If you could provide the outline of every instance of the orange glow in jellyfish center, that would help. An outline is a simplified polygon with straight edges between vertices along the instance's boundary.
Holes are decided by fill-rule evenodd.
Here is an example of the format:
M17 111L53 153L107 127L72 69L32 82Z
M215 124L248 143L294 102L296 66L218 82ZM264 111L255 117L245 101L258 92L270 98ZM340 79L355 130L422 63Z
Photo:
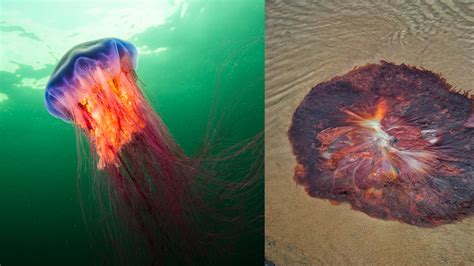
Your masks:
M435 153L426 149L430 144L430 140L423 138L422 132L417 128L409 126L393 117L388 116L388 103L383 100L378 103L374 114L366 113L356 113L347 110L343 111L348 115L348 121L350 125L341 127L329 128L320 132L317 136L318 140L322 142L321 154L325 161L323 167L334 172L336 177L347 177L348 173L354 180L358 180L358 186L372 196L380 196L383 186L388 182L395 182L401 175L413 178L420 177L430 171L430 165L436 157Z
M106 165L119 165L118 155L122 147L131 141L134 135L145 127L144 119L140 116L139 108L140 108L141 97L131 74L120 70L112 79L107 79L108 76L102 68L96 67L90 75L94 77L96 82L92 82L87 78L81 77L79 83L82 87L76 91L79 95L70 98L70 100L79 99L77 110L74 110L73 118L75 123L81 127L86 132L98 155L98 168L101 169Z

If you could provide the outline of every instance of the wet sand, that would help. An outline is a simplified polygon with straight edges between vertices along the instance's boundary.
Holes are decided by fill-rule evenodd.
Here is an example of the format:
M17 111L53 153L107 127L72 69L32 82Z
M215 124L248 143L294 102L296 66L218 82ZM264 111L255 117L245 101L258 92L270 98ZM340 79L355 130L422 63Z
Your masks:
M266 151L265 211L266 257L277 265L352 264L382 264L386 265L417 264L427 265L452 264L474 264L474 217L455 223L432 228L422 228L393 221L388 221L372 218L361 212L351 210L348 204L333 206L328 201L309 197L293 180L295 161L287 135L294 110L313 86L334 76L344 74L356 66L385 60L399 64L404 63L439 73L452 85L463 90L474 90L474 15L473 8L459 2L453 3L430 2L419 4L372 4L367 1L354 4L340 4L330 1L317 4L301 1L266 1L266 132L265 143Z

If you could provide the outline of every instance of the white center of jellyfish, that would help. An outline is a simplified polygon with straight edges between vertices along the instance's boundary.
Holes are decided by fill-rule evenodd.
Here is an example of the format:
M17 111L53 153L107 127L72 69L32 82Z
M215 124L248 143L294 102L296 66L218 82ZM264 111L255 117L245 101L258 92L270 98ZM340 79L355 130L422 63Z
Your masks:
M380 121L376 119L368 119L363 121L358 124L365 128L371 129L374 131L373 135L369 139L377 146L380 153L381 158L389 168L393 168L393 155L395 155L410 168L412 172L422 173L426 173L429 168L429 164L435 157L433 153L428 151L418 150L400 150L392 146L396 138L391 136L385 132L382 128ZM391 127L396 128L397 126ZM431 141L428 142L432 143Z
M374 130L374 134L368 139L375 142L381 148L389 149L393 147L389 144L392 143L395 138L386 133L382 128L381 125L380 121L372 119L361 121L360 126L370 129Z

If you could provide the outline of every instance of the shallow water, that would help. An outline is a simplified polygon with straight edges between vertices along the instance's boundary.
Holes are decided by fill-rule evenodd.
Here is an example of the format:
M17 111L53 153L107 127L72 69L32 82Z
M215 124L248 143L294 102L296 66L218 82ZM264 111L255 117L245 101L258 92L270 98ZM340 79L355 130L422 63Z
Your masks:
M201 146L210 114L210 106L216 102L219 106L218 113L227 115L221 127L226 140L219 147L245 140L263 131L263 75L264 57L263 44L264 16L263 1L243 1L229 3L225 1L194 1L185 5L179 1L150 1L138 4L134 1L43 1L0 1L0 133L0 265L102 265L107 261L109 245L104 243L103 236L88 233L103 225L89 221L85 227L77 194L77 163L75 130L72 126L48 114L43 103L44 87L57 62L68 49L82 42L107 37L116 37L131 41L139 50L138 74L153 105L179 144L192 156ZM245 253L260 257L263 252L263 237L256 233L252 239L243 241ZM254 197L259 202L263 202L263 190ZM84 187L81 192L87 197L91 188ZM255 211L256 203L249 208ZM94 209L93 205L84 209Z
M266 258L279 265L320 264L469 264L474 262L474 218L469 218L454 224L444 225L430 229L417 227L394 221L386 221L372 218L361 212L351 210L348 204L333 206L328 201L309 197L293 180L295 162L287 135L294 110L313 86L334 76L344 74L356 66L385 60L399 64L404 63L427 69L440 74L452 85L459 89L474 91L474 16L472 3L442 1L422 1L417 4L391 1L387 4L376 1L355 1L349 4L336 1L266 1L265 121L266 135L265 140L266 166L265 197L265 212Z

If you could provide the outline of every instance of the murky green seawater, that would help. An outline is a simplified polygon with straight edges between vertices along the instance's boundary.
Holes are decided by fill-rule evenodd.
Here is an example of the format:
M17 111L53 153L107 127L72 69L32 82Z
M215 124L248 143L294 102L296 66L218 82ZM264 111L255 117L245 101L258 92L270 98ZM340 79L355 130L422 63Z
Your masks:
M190 4L160 2L152 3L140 3L113 1L96 4L92 1L26 1L0 0L0 228L0 265L87 265L98 262L101 239L97 236L96 245L92 248L81 213L76 187L77 171L76 140L74 127L48 115L43 103L44 86L61 56L71 47L82 42L105 37L116 37L128 40L137 46L140 52L138 75L145 85L145 90L152 100L154 106L176 139L190 155L197 151L205 133L211 104L216 101L221 107L218 113L227 115L222 127L226 137L224 144L239 142L263 130L264 12L263 1L194 1ZM248 254L263 254L263 238L258 234L243 245L242 252ZM263 189L256 200L263 203Z

